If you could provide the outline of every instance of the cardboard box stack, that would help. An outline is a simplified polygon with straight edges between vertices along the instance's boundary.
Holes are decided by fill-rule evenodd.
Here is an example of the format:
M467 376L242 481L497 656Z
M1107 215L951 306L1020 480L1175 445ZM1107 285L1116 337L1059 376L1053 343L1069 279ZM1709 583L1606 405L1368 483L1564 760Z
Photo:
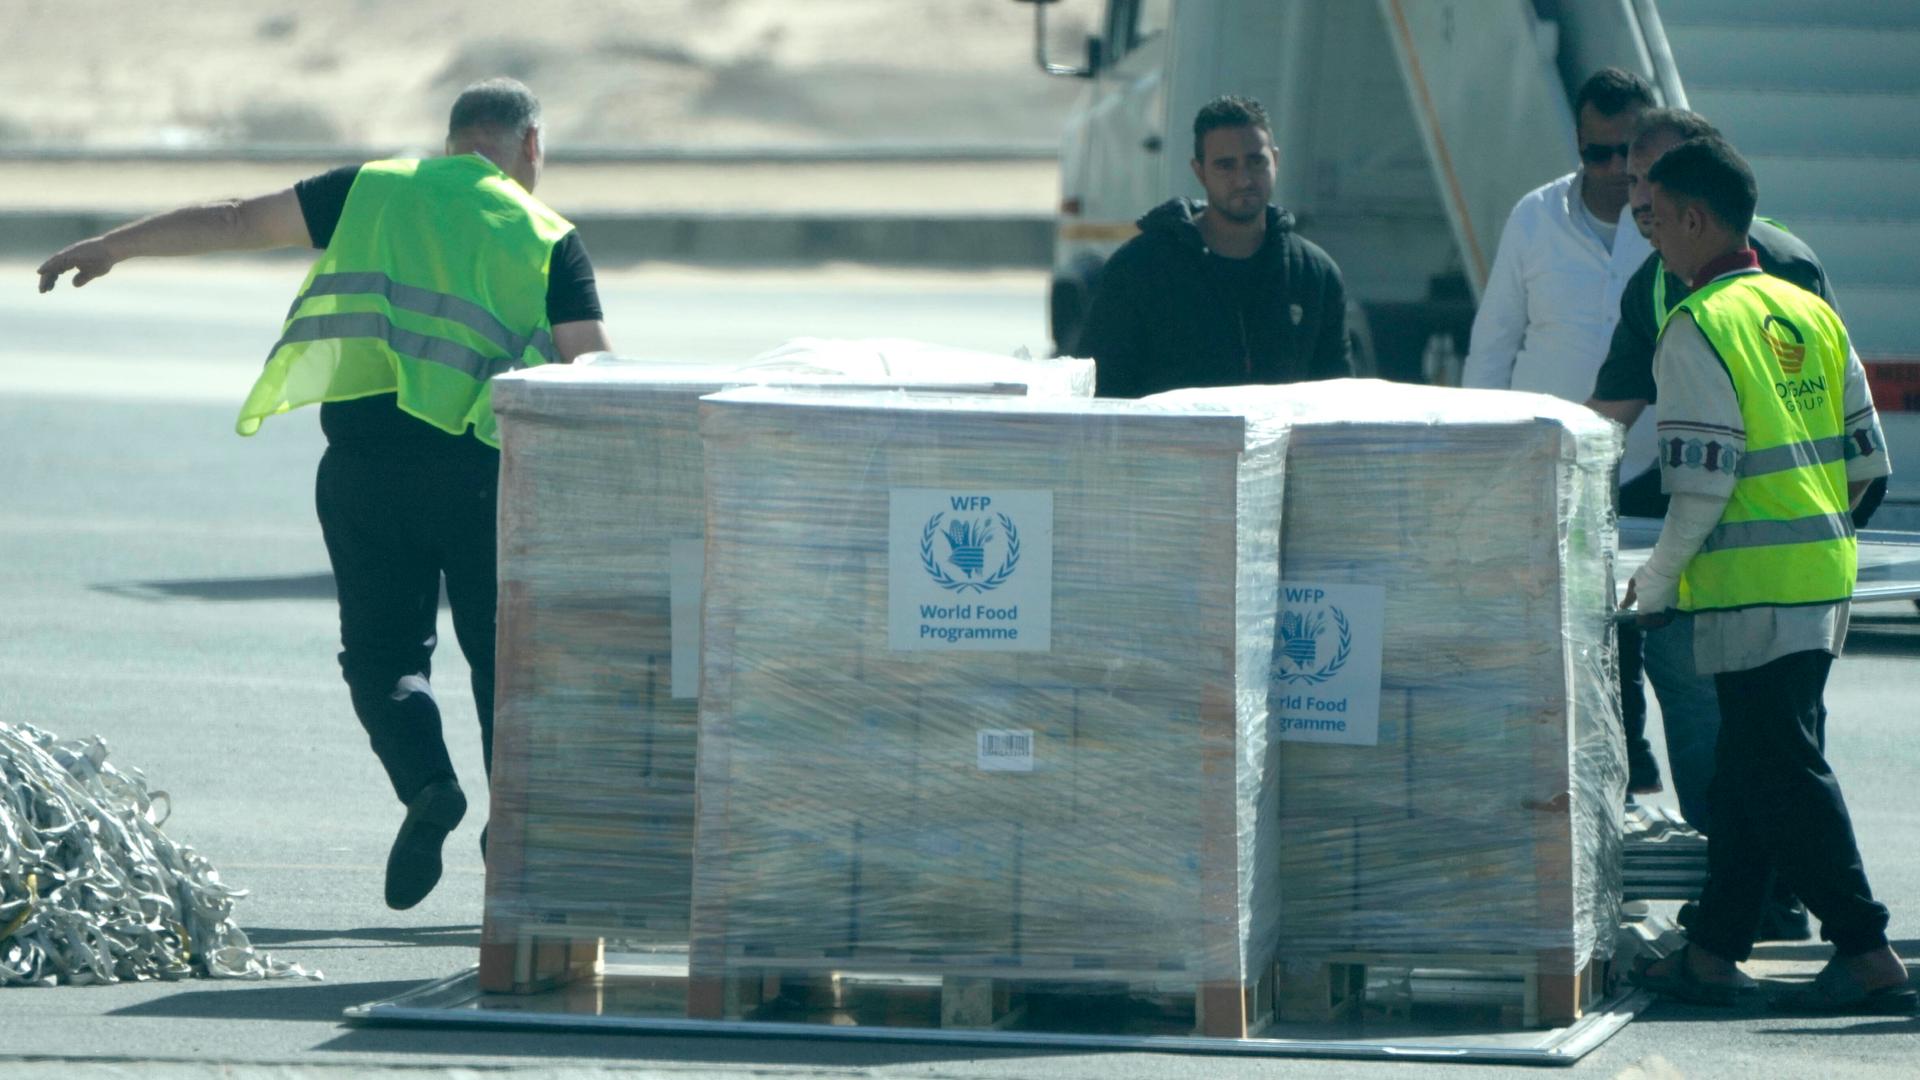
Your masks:
M748 388L703 401L709 524L692 964L696 986L769 966L999 977L1156 980L1221 994L1211 1022L1244 1032L1243 992L1267 969L1278 924L1271 829L1278 807L1263 709L1274 605L1286 431L1212 403L1166 408L1111 402L829 396L801 391Z

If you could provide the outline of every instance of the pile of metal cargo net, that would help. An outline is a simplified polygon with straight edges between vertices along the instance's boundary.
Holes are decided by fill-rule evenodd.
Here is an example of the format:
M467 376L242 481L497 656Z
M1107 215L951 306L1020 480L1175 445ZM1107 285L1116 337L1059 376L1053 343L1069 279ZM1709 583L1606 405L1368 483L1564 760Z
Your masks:
M207 858L168 837L161 829L171 805L165 793L151 790L141 772L109 765L107 744L100 738L62 739L31 726L0 722L0 986L87 985L152 979L320 977L319 973L260 954L230 916L243 891L225 884Z

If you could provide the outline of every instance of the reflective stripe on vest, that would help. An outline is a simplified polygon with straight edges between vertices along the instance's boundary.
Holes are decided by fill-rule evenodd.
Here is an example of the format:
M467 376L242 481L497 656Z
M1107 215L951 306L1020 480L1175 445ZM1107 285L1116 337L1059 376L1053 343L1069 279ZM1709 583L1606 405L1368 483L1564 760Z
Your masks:
M1769 473L1845 461L1846 443L1844 437L1836 437L1794 443L1759 451L1749 451L1738 464L1737 476L1757 476Z
M455 435L471 429L483 442L499 445L490 405L490 379L501 372L558 360L544 308L551 249L572 227L477 154L423 161L373 162L360 169L330 244L309 275L236 425L242 435L255 433L264 417L308 404L396 392L400 409Z
M403 284L380 272L318 274L305 288L289 310L287 318L291 321L306 300L314 296L365 294L382 295L394 307L459 323L482 335L508 355L517 356L523 351L526 341L515 336L502 323L483 307L450 295Z
M1754 271L1720 278L1680 301L1727 368L1739 401L1748 447L1735 468L1735 486L1721 520L1681 575L1680 609L1698 611L1830 603L1850 597L1858 559L1847 498L1844 402L1848 349L1845 328L1822 300L1789 283Z

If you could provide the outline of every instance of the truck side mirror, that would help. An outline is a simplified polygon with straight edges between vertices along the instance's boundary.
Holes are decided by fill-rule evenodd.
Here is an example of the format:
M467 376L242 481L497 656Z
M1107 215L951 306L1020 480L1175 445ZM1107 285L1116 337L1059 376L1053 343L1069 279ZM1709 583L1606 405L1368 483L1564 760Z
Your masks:
M1056 64L1051 61L1047 47L1046 20L1046 7L1058 0L1015 0L1015 2L1033 4L1035 12L1035 57L1037 65L1044 73L1054 76L1092 78L1100 68L1102 59L1102 41L1096 36L1089 36L1087 45L1085 66L1078 67Z

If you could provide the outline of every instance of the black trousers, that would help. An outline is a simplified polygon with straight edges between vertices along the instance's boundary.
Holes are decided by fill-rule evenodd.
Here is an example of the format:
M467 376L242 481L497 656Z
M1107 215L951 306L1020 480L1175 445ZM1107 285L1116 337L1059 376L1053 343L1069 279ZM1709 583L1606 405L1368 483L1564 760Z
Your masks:
M1651 743L1646 736L1647 707L1643 674L1643 634L1633 623L1618 623L1617 628L1618 662L1623 732L1625 736L1630 772L1636 761L1653 762Z
M1833 658L1822 650L1793 653L1758 668L1715 676L1722 714L1711 793L1715 828L1708 839L1709 877L1689 939L1717 955L1739 962L1750 955L1775 868L1822 924L1822 934L1843 956L1866 952L1887 944L1888 909L1873 899L1840 787L1822 751L1825 716L1823 693Z
M1643 674L1643 635L1636 625L1629 622L1618 624L1619 667L1623 728L1626 738L1630 767L1635 761L1652 762L1651 744L1645 735L1647 713ZM1654 468L1645 471L1617 489L1618 511L1623 516L1663 518L1667 510L1668 498L1661 490L1660 469Z
M330 445L318 466L316 507L335 576L339 600L342 650L339 659L356 713L401 802L407 802L429 783L454 777L430 680L443 575L457 640L471 668L486 768L490 774L495 656L497 453L474 441L436 453L349 444Z

